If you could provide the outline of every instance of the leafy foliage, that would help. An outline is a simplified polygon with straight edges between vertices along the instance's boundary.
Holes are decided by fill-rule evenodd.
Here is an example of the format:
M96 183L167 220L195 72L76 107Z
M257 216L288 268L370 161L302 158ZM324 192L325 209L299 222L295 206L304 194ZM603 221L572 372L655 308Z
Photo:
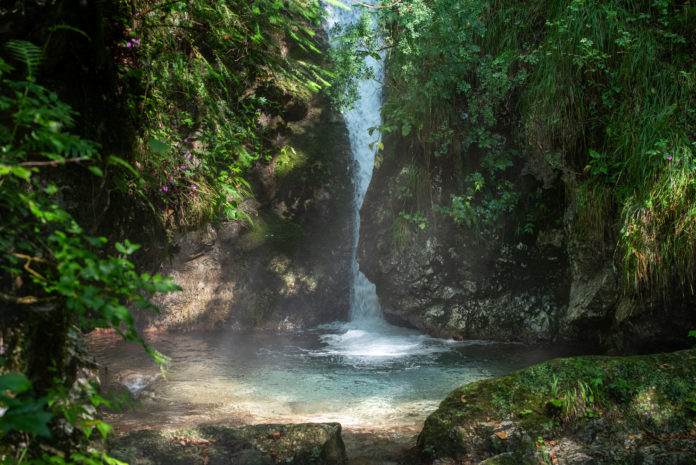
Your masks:
M511 1L411 0L380 9L380 30L371 37L360 39L366 56L381 48L388 50L388 97L384 107L385 128L397 129L408 142L409 154L402 165L412 164L412 153L432 177L442 175L449 191L435 208L463 226L485 233L502 229L507 217L519 223L518 232L534 233L533 220L544 216L534 190L526 192L516 177L526 162L538 166L545 162L562 177L578 207L575 229L581 242L618 252L616 261L623 264L626 287L636 294L658 292L667 297L675 288L691 294L696 276L694 218L696 214L694 179L696 72L693 27L696 11L691 5L659 0L630 2L586 0L546 1L529 5Z
M143 128L138 158L141 174L147 181L142 193L156 211L162 211L170 229L197 224L210 219L240 219L246 215L238 206L252 193L245 176L252 164L271 156L265 127L259 123L261 113L278 111L282 99L291 94L309 96L328 83L328 74L303 58L303 55L318 53L315 36L322 12L318 2L313 0L291 2L238 0L214 3L196 0L160 4L149 1L139 2L134 13L125 11L121 21L133 24L119 45L118 56L122 80L135 83L128 95L128 106L137 125Z
M91 35L70 24L47 26L47 41L67 32L98 47L105 46L118 71L116 102L108 102L131 120L119 122L137 127L134 141L118 141L127 150L101 157L100 146L71 132L78 115L53 92L38 83L43 48L18 40L9 41L6 52L23 68L16 70L0 59L0 112L0 187L0 261L1 299L6 307L0 316L1 342L7 359L0 373L0 450L4 460L37 463L119 463L106 455L84 446L96 433L105 438L112 428L97 417L98 406L117 406L120 402L103 398L88 377L76 372L84 356L76 350L78 333L96 328L112 328L127 339L141 344L162 364L167 358L149 349L138 335L129 309L135 306L156 310L148 298L154 293L179 289L167 278L137 272L130 258L141 247L115 232L118 241L110 242L92 231L101 220L94 220L81 208L95 191L150 210L171 231L216 219L243 219L245 215L239 204L252 193L246 178L253 164L272 158L277 134L263 125L264 114L278 114L290 98L308 99L322 86L327 86L329 74L305 59L318 51L315 35L322 14L318 1L234 0L214 3L201 0L162 3L146 0L138 2L111 2L107 10L118 13ZM105 31L113 36L121 35L117 44L104 44L98 36ZM292 231L291 242L301 231ZM92 193L82 191L91 184ZM101 56L106 50L94 49Z
M136 332L128 306L133 304L154 309L147 297L156 292L167 292L178 288L169 279L137 273L128 258L139 246L126 240L115 244L116 255L105 252L106 238L88 236L65 207L69 197L68 187L59 183L61 174L68 168L84 170L83 176L98 176L102 174L94 164L99 158L96 144L69 132L74 115L70 107L60 102L56 95L34 81L36 47L15 40L11 45L12 53L24 60L29 70L26 80L13 80L6 77L13 68L0 58L0 73L3 89L0 93L0 109L9 116L0 126L3 144L0 148L0 215L4 219L0 234L0 268L3 290L0 297L4 302L2 320L4 332L13 328L45 325L45 317L60 323L54 327L32 328L52 335L46 340L37 341L42 347L33 346L30 338L5 341L8 369L13 366L19 370L0 374L0 408L5 409L0 419L0 430L8 439L18 434L26 435L24 446L17 449L18 462L40 452L29 438L53 436L51 429L60 418L79 428L87 438L95 427L105 436L110 428L95 417L94 407L106 402L85 379L74 386L66 371L66 340L72 324L84 331L98 327L113 328L125 338L140 343L162 362L163 357L147 347ZM92 458L75 453L75 462L89 462ZM51 370L60 375L50 382ZM91 409L84 407L83 400L93 405ZM31 390L38 381L41 387ZM3 448L3 454L14 452Z

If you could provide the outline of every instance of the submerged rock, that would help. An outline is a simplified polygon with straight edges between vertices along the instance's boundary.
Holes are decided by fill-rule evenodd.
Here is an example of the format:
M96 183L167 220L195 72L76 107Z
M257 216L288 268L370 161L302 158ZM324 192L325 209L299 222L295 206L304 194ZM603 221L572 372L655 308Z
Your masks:
M696 349L667 354L627 357L582 357L552 360L505 376L473 383L453 391L427 419L418 438L416 450L420 463L536 464L540 463L559 464L696 464Z
M112 456L133 465L220 465L224 464L247 465L269 465L280 463L307 465L332 464L342 464L346 460L345 449L341 436L341 425L337 423L325 423L323 424L257 425L238 428L215 426L187 429L154 431L150 430L136 431L113 441L109 448Z

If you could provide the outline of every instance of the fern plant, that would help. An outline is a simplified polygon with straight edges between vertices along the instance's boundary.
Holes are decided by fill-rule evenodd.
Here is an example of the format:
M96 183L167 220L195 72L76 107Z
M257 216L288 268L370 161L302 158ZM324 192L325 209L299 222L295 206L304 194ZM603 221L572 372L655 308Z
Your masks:
M32 81L34 80L43 58L43 54L42 49L30 42L22 40L9 40L5 46L15 60L25 65L27 69L27 80Z

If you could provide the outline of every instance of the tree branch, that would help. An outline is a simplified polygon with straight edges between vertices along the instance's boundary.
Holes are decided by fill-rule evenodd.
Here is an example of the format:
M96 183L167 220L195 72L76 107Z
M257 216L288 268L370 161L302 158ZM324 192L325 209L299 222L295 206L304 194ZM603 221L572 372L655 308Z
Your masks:
M26 305L52 301L55 300L55 297L39 298L32 296L22 296L18 297L10 295L4 293L0 293L0 300L10 303L19 304L24 304Z
M372 9L378 9L391 8L401 3L404 0L397 0L391 4L389 5L380 5L382 6L371 5L355 0L350 0L354 3L360 6L361 6Z
M44 263L51 264L51 262L41 258L18 253L12 253L12 255L18 258L26 259L27 260L23 268L29 273L36 277L38 279L43 281L47 281L45 277L44 277L36 271L29 267L33 260L40 263Z
M86 157L77 157L79 158L62 159L58 160L44 161L31 161L18 163L14 166L58 166L65 163L71 163L84 161L90 159Z

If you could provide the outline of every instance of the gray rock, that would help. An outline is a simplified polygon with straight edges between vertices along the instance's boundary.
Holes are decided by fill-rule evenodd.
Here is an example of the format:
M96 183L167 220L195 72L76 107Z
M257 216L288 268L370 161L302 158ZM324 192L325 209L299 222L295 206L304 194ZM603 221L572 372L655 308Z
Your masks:
M302 465L341 464L346 460L345 449L341 436L341 425L336 423L320 424L259 425L236 428L214 426L175 430L149 431L137 431L112 441L109 447L110 454L116 458L134 465L221 465L225 464L246 465L268 465L278 463L290 463Z

